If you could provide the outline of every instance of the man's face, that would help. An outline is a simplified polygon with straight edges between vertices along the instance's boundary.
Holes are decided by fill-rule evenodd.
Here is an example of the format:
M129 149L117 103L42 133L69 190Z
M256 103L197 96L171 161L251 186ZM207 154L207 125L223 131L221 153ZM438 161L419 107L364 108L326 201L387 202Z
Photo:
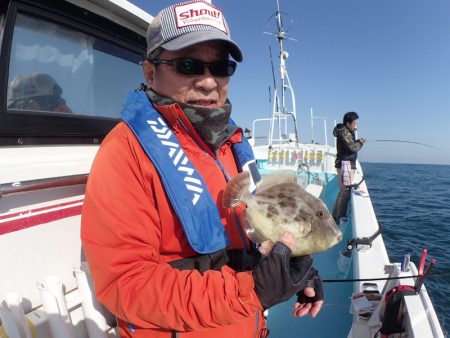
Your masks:
M164 64L155 65L146 60L144 63L144 74L147 80L147 85L160 95L171 98L175 101L201 107L212 108L222 107L226 102L228 90L229 77L219 77L211 75L207 67L203 75L193 76L187 76L177 73L172 65ZM222 43L215 41L200 43L176 52L165 51L157 58L167 60L188 56L206 62L211 62L228 59L228 54Z
M347 128L352 131L355 131L357 129L357 125L358 119L357 119L352 122L351 123L347 123Z

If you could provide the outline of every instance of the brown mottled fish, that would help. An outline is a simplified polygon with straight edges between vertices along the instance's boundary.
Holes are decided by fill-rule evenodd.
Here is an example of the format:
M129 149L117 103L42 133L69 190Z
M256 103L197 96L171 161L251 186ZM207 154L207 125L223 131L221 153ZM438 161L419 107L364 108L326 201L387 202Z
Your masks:
M257 243L261 243L265 240L270 240L275 243L283 232L288 230L295 236L296 245L292 252L293 256L302 256L324 251L338 243L342 240L342 234L329 212L324 202L310 194L297 183L297 177L295 171L283 170L269 175L263 176L261 181L257 184L255 194L250 193L249 189L251 182L250 173L242 172L231 180L226 186L222 203L226 207L234 207L244 202L247 207L242 222L250 239Z

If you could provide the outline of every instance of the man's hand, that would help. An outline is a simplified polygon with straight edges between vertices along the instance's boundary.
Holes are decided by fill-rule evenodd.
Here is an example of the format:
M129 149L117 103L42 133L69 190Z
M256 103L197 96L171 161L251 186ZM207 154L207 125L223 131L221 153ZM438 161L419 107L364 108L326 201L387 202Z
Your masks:
M314 318L322 308L324 301L324 293L321 279L318 273L315 269L312 269L311 273L306 283L306 286L303 291L297 293L297 301L294 305L293 315L297 317L303 317L309 313Z
M293 315L296 317L302 317L310 313L313 318L318 314L322 307L324 302L323 300L319 300L312 303L301 303L297 302L294 304L294 308ZM306 287L303 291L306 296L311 298L315 296L315 292L313 288L309 287Z
M275 245L264 245L262 249L268 251L267 256L262 256L258 263L252 271L255 287L255 291L260 301L263 308L267 309L277 304L288 300L293 296L301 292L305 287L306 281L310 279L311 272L316 272L312 267L312 258L309 256L295 257L291 258L292 249L295 244L295 237L291 232L285 231Z
M312 269L309 279L306 282L305 288L297 294L298 298L294 306L293 316L298 317L306 316L309 312L313 318L317 316L323 305L324 301L323 291L321 281L316 270ZM269 240L260 243L259 250L262 256L268 256L271 252L275 244ZM279 240L292 249L295 243L295 239L289 231L282 234ZM315 288L317 289L319 294L316 294Z
M275 244L271 241L269 240L265 240L267 241L262 242L259 247L258 249L262 256L268 256L272 250ZM292 244L295 240L293 236L290 232L286 232L281 235L279 240L285 244L292 250L294 245L295 244Z

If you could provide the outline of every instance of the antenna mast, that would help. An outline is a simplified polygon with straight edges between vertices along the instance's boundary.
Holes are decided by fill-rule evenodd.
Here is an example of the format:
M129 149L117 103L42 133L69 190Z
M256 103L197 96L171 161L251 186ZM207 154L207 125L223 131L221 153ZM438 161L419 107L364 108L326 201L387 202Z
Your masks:
M281 84L280 90L281 92L281 101L279 98L278 90L275 85L274 92L274 101L271 124L270 126L269 145L272 145L274 141L281 143L298 142L298 136L296 122L296 107L295 96L289 77L286 66L286 61L289 55L284 49L284 40L288 39L289 40L298 41L287 37L283 27L281 14L279 4L279 0L277 0L277 10L275 14L278 32L274 33L264 32L264 33L275 36L279 44L279 73ZM294 139L289 139L288 132L288 125L287 120L290 116L293 120L294 130ZM288 110L286 106L286 94L287 90L290 94L291 98L291 111ZM275 123L278 127L278 134L275 138Z

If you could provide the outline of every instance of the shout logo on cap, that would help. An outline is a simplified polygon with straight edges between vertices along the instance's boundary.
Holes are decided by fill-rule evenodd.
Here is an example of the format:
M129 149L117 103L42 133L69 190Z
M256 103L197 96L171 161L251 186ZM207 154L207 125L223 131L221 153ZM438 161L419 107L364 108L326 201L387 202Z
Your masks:
M194 2L192 3L182 4L174 7L176 20L177 28L193 25L202 25L211 26L227 34L228 34L224 21L223 15L221 11L213 6L209 4L202 2Z

